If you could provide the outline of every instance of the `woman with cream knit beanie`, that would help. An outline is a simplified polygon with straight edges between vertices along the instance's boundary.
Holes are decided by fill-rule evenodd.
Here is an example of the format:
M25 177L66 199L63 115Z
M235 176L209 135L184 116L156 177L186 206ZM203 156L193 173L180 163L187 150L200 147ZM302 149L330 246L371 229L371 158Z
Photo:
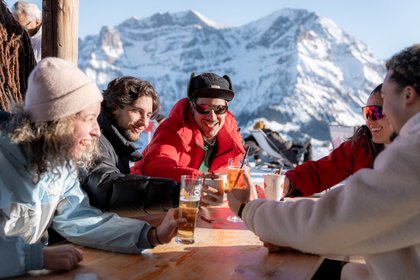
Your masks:
M81 250L69 245L46 247L47 241L46 230L50 226L70 242L85 246L125 253L140 253L144 249L168 242L174 237L178 225L185 223L185 219L175 219L173 208L168 212L161 225L157 228L143 221L119 217L111 213L104 213L90 206L85 193L81 191L77 173L77 163L88 164L94 157L94 152L100 132L97 120L100 111L101 93L95 84L88 79L84 73L64 60L57 58L46 58L39 62L29 77L26 98L23 105L15 108L10 120L0 133L0 249L0 258L3 262L0 268L0 278L22 275L29 271L38 269L69 270L75 267L83 258Z

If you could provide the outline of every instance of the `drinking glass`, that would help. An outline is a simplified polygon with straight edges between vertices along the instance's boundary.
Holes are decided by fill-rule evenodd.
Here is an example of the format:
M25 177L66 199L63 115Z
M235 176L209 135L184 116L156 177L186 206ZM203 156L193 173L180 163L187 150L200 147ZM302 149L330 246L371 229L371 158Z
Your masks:
M247 186L244 175L246 173L250 176L250 167L249 163L247 159L242 160L234 158L230 158L228 161L228 171L227 176L228 186L229 190L234 189L245 189ZM239 217L235 215L227 216L227 220L233 222L239 222L243 221Z
M178 227L177 235L175 239L177 243L188 244L194 244L194 233L196 225L199 205L204 179L200 177L194 177L190 175L181 175L181 184L179 202L179 217L187 220L186 224Z

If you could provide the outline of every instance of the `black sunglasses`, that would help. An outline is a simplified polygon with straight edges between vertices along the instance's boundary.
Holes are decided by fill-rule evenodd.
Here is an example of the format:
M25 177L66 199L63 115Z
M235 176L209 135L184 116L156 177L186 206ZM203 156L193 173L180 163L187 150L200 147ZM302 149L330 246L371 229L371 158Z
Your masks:
M382 106L374 105L370 105L372 106L366 106L362 107L363 116L366 122L369 119L373 121L375 121L383 118L384 116L382 113Z
M200 114L208 114L212 111L214 111L214 113L218 115L225 114L228 110L228 106L226 105L215 105L201 104L197 104L196 101L193 101L191 102L194 109Z

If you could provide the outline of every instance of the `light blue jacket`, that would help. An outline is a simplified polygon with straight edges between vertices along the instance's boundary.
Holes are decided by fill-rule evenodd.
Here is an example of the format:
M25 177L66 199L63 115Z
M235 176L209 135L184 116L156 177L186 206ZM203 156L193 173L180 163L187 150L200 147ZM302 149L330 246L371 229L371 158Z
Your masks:
M32 176L28 168L28 161L18 145L11 144L8 139L0 134L0 278L21 275L28 271L43 268L43 258L42 249L46 242L42 240L47 228L52 224L53 228L70 242L85 246L117 252L139 254L144 249L152 247L147 238L148 231L153 227L142 221L120 217L116 214L104 213L97 209L90 206L87 197L80 187L76 171L71 171L64 167L60 169L60 175L55 175L51 172L44 175L38 184L32 183Z

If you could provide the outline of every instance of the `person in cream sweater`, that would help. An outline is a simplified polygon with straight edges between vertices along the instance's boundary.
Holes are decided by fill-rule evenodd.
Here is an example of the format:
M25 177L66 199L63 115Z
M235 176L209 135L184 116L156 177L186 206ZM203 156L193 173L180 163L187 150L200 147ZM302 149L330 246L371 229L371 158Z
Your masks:
M348 263L343 267L341 279L420 279L420 121L420 43L407 48L393 56L386 64L387 72L382 89L384 114L388 117L394 132L392 144L376 158L373 169L362 169L354 174L348 181L345 187L335 189L328 192L317 201L307 200L281 202L264 200L248 200L250 190L232 190L228 195L229 205L232 211L239 214L249 229L271 246L285 246L320 255L363 256L365 264Z

